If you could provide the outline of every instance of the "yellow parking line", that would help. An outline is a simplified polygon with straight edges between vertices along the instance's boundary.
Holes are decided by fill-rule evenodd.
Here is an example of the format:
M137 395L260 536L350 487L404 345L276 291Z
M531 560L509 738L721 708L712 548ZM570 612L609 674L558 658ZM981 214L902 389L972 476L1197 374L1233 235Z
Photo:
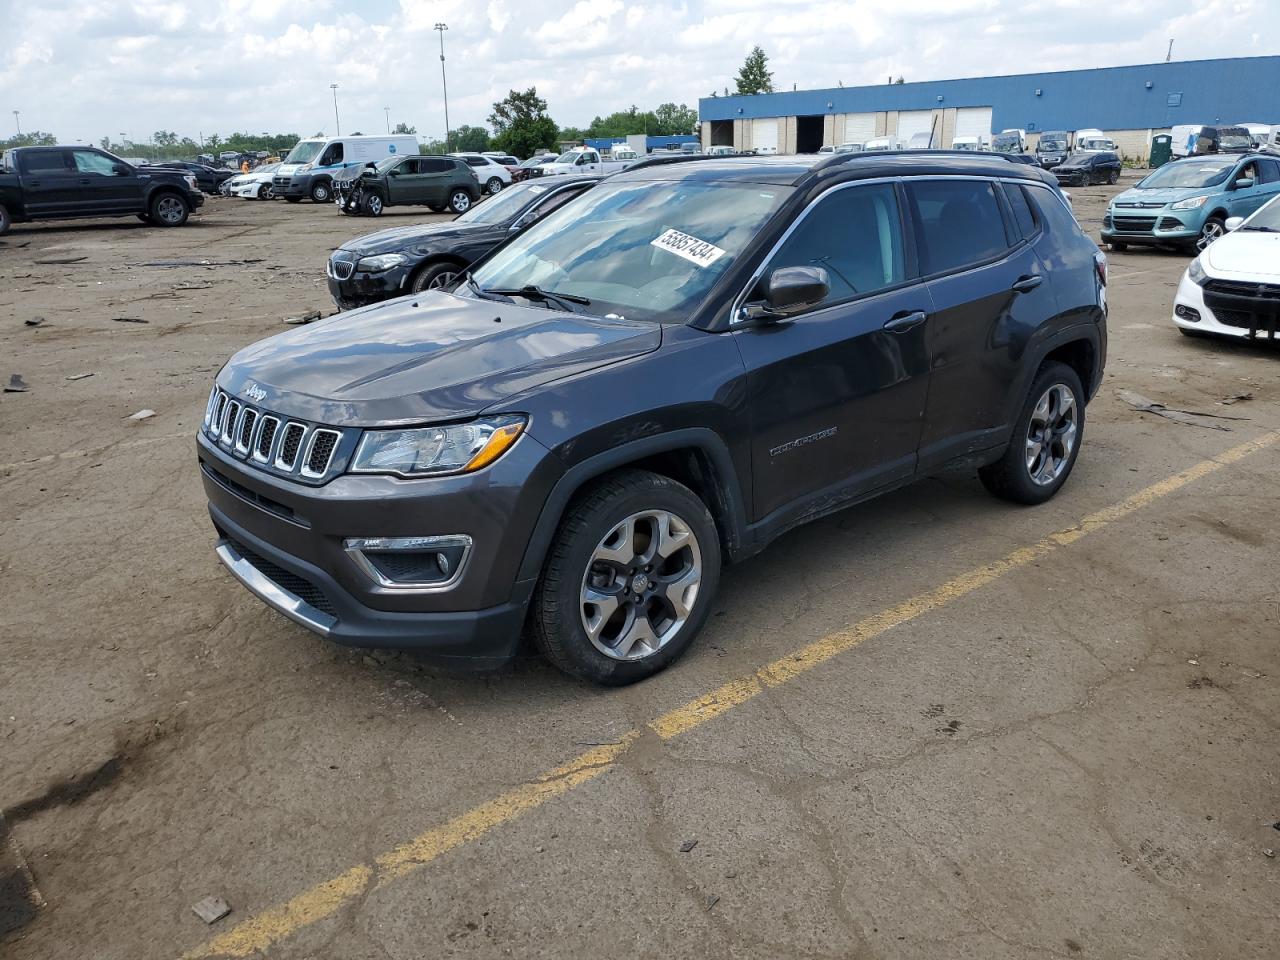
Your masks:
M372 864L361 864L247 920L184 955L184 960L218 957L245 957L266 949L304 927L328 917L372 888L376 889L602 775L643 733L635 728L616 743L598 746L532 781L508 791L378 856ZM1019 568L1131 514L1185 486L1240 460L1278 441L1280 433L1271 432L1181 471L1036 542L863 620L845 630L833 633L766 665L747 676L737 678L649 722L646 728L663 739L675 738L735 708L766 688L781 685L882 633L949 604Z

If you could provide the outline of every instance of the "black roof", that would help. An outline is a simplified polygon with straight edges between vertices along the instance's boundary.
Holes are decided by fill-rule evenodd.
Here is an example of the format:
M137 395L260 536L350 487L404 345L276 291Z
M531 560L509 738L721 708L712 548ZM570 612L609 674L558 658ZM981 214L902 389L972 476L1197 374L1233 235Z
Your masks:
M897 176L959 175L995 176L1056 183L1037 167L1013 160L997 153L939 150L906 150L827 155L767 156L696 156L651 158L615 175L615 179L640 180L671 180L734 181L796 186L829 179L866 179Z

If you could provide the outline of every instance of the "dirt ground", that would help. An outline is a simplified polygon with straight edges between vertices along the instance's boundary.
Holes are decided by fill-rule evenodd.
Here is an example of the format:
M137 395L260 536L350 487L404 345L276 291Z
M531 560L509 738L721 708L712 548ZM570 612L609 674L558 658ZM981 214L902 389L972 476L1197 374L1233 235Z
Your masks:
M266 609L216 562L192 444L212 377L227 355L309 309L330 310L322 268L329 249L376 224L340 217L332 207L212 199L185 230L160 230L130 221L20 226L0 242L0 378L21 373L30 390L0 395L0 826L0 953L7 958L166 959L188 954L312 958L540 957L1265 958L1280 955L1280 643L1280 441L1280 351L1181 337L1168 319L1185 254L1138 250L1110 256L1110 360L1075 474L1060 496L1042 508L1018 509L988 497L969 474L935 478L789 534L756 559L726 571L715 617L688 657L656 680L620 691L585 688L532 659L497 677L448 677L405 656L338 649ZM1233 417L1182 424L1128 407L1116 391L1131 390L1172 407ZM1105 201L1120 186L1072 190L1079 217L1096 234ZM231 914L207 927L190 908L207 895L226 899ZM430 218L391 210L376 227Z

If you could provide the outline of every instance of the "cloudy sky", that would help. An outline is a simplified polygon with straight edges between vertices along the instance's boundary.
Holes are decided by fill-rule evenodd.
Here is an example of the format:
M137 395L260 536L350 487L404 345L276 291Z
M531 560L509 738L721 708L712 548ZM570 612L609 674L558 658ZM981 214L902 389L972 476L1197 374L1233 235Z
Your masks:
M780 89L880 83L893 74L919 80L1160 61L1172 36L1175 60L1280 53L1280 0L732 0L441 0L204 0L188 3L153 0L0 0L0 129L11 135L15 108L24 129L52 131L65 141L117 138L122 132L141 141L160 128L191 136L236 130L311 133L334 130L330 84L337 82L343 130L385 130L384 107L428 137L444 133L436 21L446 21L451 123L481 124L507 90L536 85L560 125L585 125L596 114L668 101L689 103L728 85L752 44L764 45Z

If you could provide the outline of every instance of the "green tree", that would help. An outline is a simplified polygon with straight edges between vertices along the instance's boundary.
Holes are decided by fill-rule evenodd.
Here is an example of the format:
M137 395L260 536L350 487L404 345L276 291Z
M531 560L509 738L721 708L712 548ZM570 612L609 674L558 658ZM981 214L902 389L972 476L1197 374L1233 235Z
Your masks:
M156 146L163 147L168 147L176 145L179 141L178 135L172 131L159 130L154 133L152 137L152 141Z
M490 137L486 128L482 127L463 125L453 130L450 135L449 140L453 150L459 152L479 152L489 149L490 143Z
M424 143L420 143L419 148L420 155L428 155L441 156L447 153L446 145L443 141L437 138L432 138Z
M540 149L547 149L556 145L559 129L547 113L547 102L538 96L534 86L523 92L511 91L504 100L494 103L493 112L488 119L494 131L493 143L497 148L520 157L531 156Z
M585 132L587 137L598 138L613 138L636 134L655 134L659 126L658 117L651 111L641 111L633 104L628 110L616 112L605 117L595 117Z
M0 140L0 150L16 147L31 146L52 146L58 143L57 137L52 134L40 131L30 131L4 140Z
M683 104L665 103L657 107L653 114L657 122L657 129L649 131L658 135L686 135L695 131L698 123L698 116L696 111Z
M736 78L737 90L738 95L746 95L773 92L773 76L768 67L768 58L760 46L756 45L747 56Z
M558 135L558 141L562 142L583 140L587 134L585 130L575 127L560 128Z
M393 134L416 135L417 132L416 127L410 126L402 122L398 122L393 129Z

